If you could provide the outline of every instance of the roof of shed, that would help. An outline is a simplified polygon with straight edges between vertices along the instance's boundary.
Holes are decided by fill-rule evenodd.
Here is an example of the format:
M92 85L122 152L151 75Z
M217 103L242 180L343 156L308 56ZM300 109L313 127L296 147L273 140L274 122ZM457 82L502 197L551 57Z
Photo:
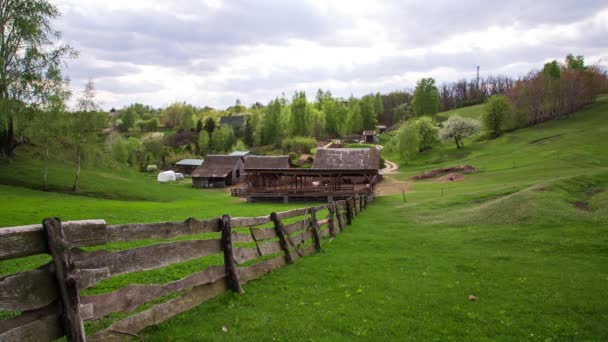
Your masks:
M380 166L380 151L375 148L328 148L324 149L318 149L313 164L312 169L334 169L357 170L377 170Z
M249 155L252 153L249 151L234 151L229 154L231 156L244 156Z
M240 156L214 155L207 155L203 163L192 172L192 177L214 177L212 178L221 177L225 177L241 163L242 163Z
M245 170L252 169L287 169L291 167L290 158L286 155L284 156L249 156L246 158L244 166Z
M362 135L376 135L376 132L372 130L365 130Z
M203 162L205 160L201 159L184 159L175 163L175 165L186 166L200 166Z

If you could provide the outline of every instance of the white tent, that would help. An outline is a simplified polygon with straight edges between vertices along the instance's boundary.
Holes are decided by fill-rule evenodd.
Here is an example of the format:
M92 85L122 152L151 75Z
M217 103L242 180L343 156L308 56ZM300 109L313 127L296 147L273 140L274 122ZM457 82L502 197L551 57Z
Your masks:
M167 171L163 172L160 172L157 176L157 181L162 182L167 182L176 181L177 178L175 172L173 171Z

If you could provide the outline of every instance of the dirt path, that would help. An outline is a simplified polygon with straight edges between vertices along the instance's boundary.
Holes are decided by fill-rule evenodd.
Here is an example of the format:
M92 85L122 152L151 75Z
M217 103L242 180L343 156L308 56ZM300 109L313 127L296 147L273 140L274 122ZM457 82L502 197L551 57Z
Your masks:
M380 174L385 175L396 174L399 167L396 163L386 160L385 161L386 167L380 170Z

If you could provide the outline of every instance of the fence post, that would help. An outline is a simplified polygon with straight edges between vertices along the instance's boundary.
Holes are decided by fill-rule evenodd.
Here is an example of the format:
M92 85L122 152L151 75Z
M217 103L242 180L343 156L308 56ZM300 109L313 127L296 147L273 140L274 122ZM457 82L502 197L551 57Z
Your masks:
M336 236L335 225L334 217L335 213L336 202L331 202L328 206L329 215L328 218L328 228L331 236L334 237Z
M351 202L352 198L347 198L345 202L346 204L346 220L347 225L352 225L353 211Z
M313 239L316 251L321 249L319 233L318 232L318 223L316 215L317 211L315 207L311 208L311 226L313 234Z
M367 209L368 203L368 198L367 194L364 194L363 197L364 208Z
M233 247L231 233L232 235L231 223L231 219L230 215L223 215L220 221L222 235L221 233L222 248L224 253L224 263L227 275L228 275L228 283L229 287L232 291L240 293L244 293L238 277L235 260L233 252Z
M74 272L74 266L69 253L69 245L66 239L61 222L59 218L48 218L43 220L43 225L47 240L48 249L51 253L55 267L55 274L63 307L62 322L67 339L72 342L82 342L86 341L86 337L82 318L80 310L80 297Z
M276 234L278 236L281 247L283 249L287 263L293 263L293 258L289 249L289 245L288 245L282 223L275 212L272 212L270 215L271 220L273 221Z
M336 204L335 207L336 218L338 223L338 227L341 233L343 231L344 227L342 212L340 211L342 211L339 204Z

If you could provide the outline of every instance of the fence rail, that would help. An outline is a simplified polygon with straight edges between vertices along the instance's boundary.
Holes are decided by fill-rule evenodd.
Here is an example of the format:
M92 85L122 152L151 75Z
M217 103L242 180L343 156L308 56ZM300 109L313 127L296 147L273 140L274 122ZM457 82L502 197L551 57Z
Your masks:
M52 261L38 268L0 278L0 310L21 312L16 318L0 320L0 341L46 341L66 336L69 341L120 340L125 337L133 337L146 327L166 320L177 314L191 309L227 290L243 293L242 284L254 279L321 249L321 240L327 236L336 237L366 206L371 197L357 196L314 207L300 208L257 217L232 217L228 215L201 221L191 218L181 222L107 225L104 220L93 220L61 222L59 218L46 218L41 225L0 228L0 260L8 260L39 254L51 254ZM83 296L80 291L94 286L103 280L119 275L156 269L174 264L205 257L223 254L223 264L209 266L184 278L163 284L131 284L108 293ZM113 323L107 328L85 337L84 322L99 319L113 313L131 313L143 304L180 291L184 294ZM104 250L86 251L80 247L102 246L110 243L151 239L164 240L204 233L216 233L221 237L163 242L130 249L110 252ZM261 258L261 260L248 266L242 265Z

